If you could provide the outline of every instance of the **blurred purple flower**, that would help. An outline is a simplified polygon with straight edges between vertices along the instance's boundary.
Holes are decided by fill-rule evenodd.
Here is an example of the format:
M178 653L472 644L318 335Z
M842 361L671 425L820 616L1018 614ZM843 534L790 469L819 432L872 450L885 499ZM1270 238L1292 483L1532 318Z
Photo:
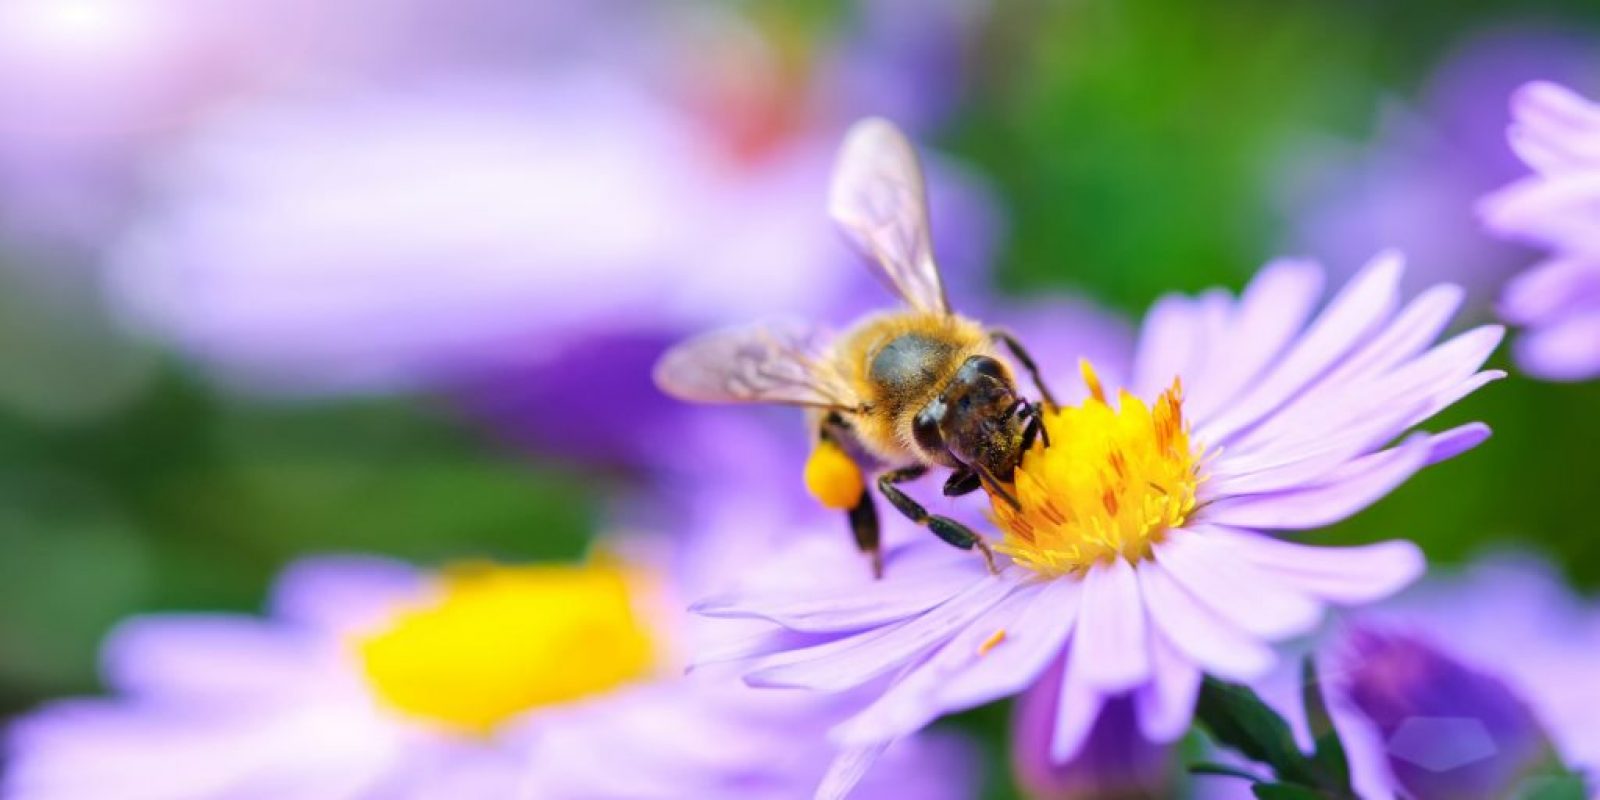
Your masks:
M806 796L829 762L823 731L840 707L770 696L727 682L683 677L675 658L675 603L649 594L658 575L608 567L495 567L475 564L435 576L383 558L310 558L291 567L278 582L269 619L232 615L158 615L127 621L106 643L106 679L116 698L58 702L14 723L7 738L4 795L9 798L440 798L797 798ZM969 794L973 776L970 756L956 740L933 736L895 748L889 768L868 787L869 796L961 799Z
M1600 730L1593 722L1600 709L1600 688L1592 678L1600 669L1600 610L1572 595L1548 565L1526 558L1488 559L1462 575L1429 581L1393 602L1364 613L1322 661L1335 721L1347 743L1357 787L1375 794L1404 791L1420 799L1514 796L1514 788L1536 780L1551 747L1567 767L1591 772L1600 767ZM1424 729L1406 732L1396 714L1414 710L1411 727Z
M181 348L237 384L284 395L429 389L459 398L464 409L526 443L608 461L636 458L638 445L688 414L645 382L649 362L669 342L692 330L763 315L802 314L836 321L887 300L824 219L825 188L837 133L856 111L833 95L854 76L808 54L792 57L751 29L714 17L651 31L628 27L638 51L542 65L536 70L464 73L387 88L240 104L202 126L165 163L157 199L120 241L111 263L111 291L137 326ZM981 184L958 167L935 161L930 177L937 242L955 297L970 297L986 273L996 220ZM905 85L908 96L939 88Z
M1233 679L1259 678L1275 663L1269 644L1310 631L1328 605L1360 605L1386 596L1416 578L1423 566L1420 550L1401 540L1357 548L1310 548L1263 532L1315 529L1347 518L1382 497L1424 467L1472 448L1488 435L1481 423L1389 442L1497 376L1479 369L1502 335L1493 325L1432 345L1461 300L1458 288L1437 286L1401 308L1399 257L1377 258L1313 317L1322 295L1322 271L1310 263L1284 261L1267 266L1238 300L1221 291L1162 300L1147 317L1126 393L1115 408L1087 371L1093 399L1046 418L1053 445L1034 451L1018 470L1015 489L1020 509L996 500L990 507L1005 536L994 549L1011 557L998 573L926 536L889 552L881 582L850 566L847 548L785 556L735 589L696 605L708 617L764 619L770 635L713 647L710 658L744 661L751 685L839 692L895 676L877 701L833 730L845 764L859 765L884 745L945 714L1022 692L1058 660L1065 659L1049 756L1064 763L1080 752L1104 705L1131 695L1140 731L1153 742L1171 742L1187 730L1202 671ZM794 573L808 576L804 587L786 586Z
M1403 250L1412 266L1405 289L1410 293L1439 281L1461 284L1467 291L1466 309L1473 315L1486 308L1503 283L1525 261L1525 251L1485 234L1472 209L1480 195L1517 175L1517 165L1502 136L1508 119L1504 109L1484 99L1506 96L1512 88L1536 76L1569 79L1600 75L1600 58L1596 58L1590 39L1572 33L1529 26L1507 26L1483 32L1457 47L1425 82L1417 108L1389 104L1370 143L1306 143L1282 175L1278 188L1290 227L1285 246L1292 251L1315 253L1326 258L1337 276L1351 273L1371 251L1391 247Z
M1503 682L1454 659L1418 638L1357 628L1347 635L1346 674L1339 677L1347 705L1361 715L1386 744L1386 764L1398 787L1415 797L1460 800L1488 800L1508 796L1510 787L1549 756L1549 743L1529 709Z
M1554 380L1582 380L1600 376L1600 108L1567 88L1549 83L1532 83L1518 90L1513 100L1513 122L1509 134L1512 147L1534 172L1485 198L1481 206L1486 225L1500 235L1552 249L1551 258L1513 280L1501 297L1500 311L1508 321L1527 327L1514 346L1520 364L1533 375Z
M1012 763L1018 783L1029 800L1113 800L1117 798L1154 798L1173 794L1175 747L1149 741L1139 726L1134 701L1130 695L1115 699L1104 706L1078 755L1061 764L1050 757L1051 744L1059 711L1059 688L1065 659L1060 659L1030 688L1021 695L1013 713Z
M1600 608L1572 594L1548 564L1523 556L1487 558L1463 573L1433 577L1391 600L1365 609L1344 623L1318 654L1319 671L1333 720L1350 758L1354 787L1361 797L1408 797L1426 800L1515 797L1541 779L1549 758L1592 775L1600 766L1600 687L1592 678L1600 669ZM1301 705L1299 665L1287 664L1257 688L1293 724L1303 747L1311 745ZM1226 777L1200 780L1201 797L1211 800L1252 797L1246 785Z

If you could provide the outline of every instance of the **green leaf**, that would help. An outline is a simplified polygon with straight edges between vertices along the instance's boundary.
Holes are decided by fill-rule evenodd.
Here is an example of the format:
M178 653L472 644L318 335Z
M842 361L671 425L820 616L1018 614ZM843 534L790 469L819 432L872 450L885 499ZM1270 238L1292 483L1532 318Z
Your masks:
M1528 781L1524 786L1520 795L1525 800L1585 800L1587 787L1583 776L1575 774L1564 774L1538 778Z
M1252 788L1253 795L1260 800L1325 800L1325 796L1313 790L1298 785L1281 783L1277 784L1257 783Z
M1218 680L1209 676L1204 679L1195 715L1218 743L1238 751L1247 757L1270 766L1278 779L1306 785L1317 785L1316 771L1305 755L1298 748L1288 724L1247 687Z
M1314 658L1308 655L1302 665L1302 697L1306 715L1315 743L1312 762L1321 779L1318 784L1335 790L1342 794L1349 795L1352 789L1346 752L1331 719Z
M1198 762L1190 765L1188 769L1191 774L1220 776L1240 778L1254 783L1262 781L1260 777L1238 767L1212 762Z

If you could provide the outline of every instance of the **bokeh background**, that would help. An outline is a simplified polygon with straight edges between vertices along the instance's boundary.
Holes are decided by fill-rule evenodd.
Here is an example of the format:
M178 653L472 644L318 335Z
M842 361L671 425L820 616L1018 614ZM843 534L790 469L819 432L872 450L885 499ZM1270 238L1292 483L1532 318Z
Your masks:
M572 557L680 452L684 417L650 389L647 366L666 341L706 325L791 310L844 321L877 294L823 221L823 189L832 148L852 118L872 112L895 118L931 150L935 227L958 307L991 308L1002 298L1068 294L1130 321L1162 293L1237 286L1275 254L1311 255L1346 273L1384 245L1408 252L1413 283L1460 281L1473 299L1465 325L1489 319L1500 283L1535 256L1484 235L1472 210L1477 198L1520 173L1503 140L1509 91L1536 76L1600 90L1600 7L1576 0L982 2L959 0L560 3L553 0L230 0L0 0L0 716L51 697L94 690L97 642L119 617L151 609L256 608L273 572L300 553L347 550L389 553L426 563L483 555L512 559ZM1411 537L1439 564L1510 546L1549 553L1578 588L1600 588L1600 527L1594 514L1600 385L1535 382L1514 373L1437 423L1484 419L1497 431L1486 448L1422 474L1388 500L1329 534L1336 542ZM1002 748L999 715L980 712L960 721ZM1003 769L992 769L992 796L1010 796Z

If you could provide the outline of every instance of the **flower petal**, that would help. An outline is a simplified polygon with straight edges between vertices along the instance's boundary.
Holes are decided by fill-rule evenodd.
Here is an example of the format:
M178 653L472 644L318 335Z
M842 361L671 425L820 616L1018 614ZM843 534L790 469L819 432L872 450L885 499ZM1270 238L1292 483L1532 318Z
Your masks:
M1226 443L1230 437L1267 417L1333 366L1374 329L1391 315L1397 302L1399 278L1403 269L1403 261L1396 253L1384 253L1373 260L1335 297L1282 359L1266 372L1254 388L1214 419L1197 421L1197 437L1216 446Z
M1508 136L1518 155L1535 170L1544 173L1600 166L1600 108L1566 87L1546 81L1535 81L1520 88L1512 97L1513 124Z
M1059 579L1045 585L1034 594L1032 601L1006 630L1004 637L970 667L953 676L936 691L941 702L951 708L970 707L1021 691L1027 687L1062 649L1079 615L1082 587L1078 581Z
M1465 296L1465 290L1454 284L1441 284L1430 287L1405 306L1388 325L1330 373L1324 382L1331 386L1347 381L1353 382L1378 375L1424 351L1436 340L1459 308Z
M1562 381L1587 380L1600 374L1600 311L1575 316L1525 332L1516 343L1517 362L1532 375L1549 380Z
M952 582L940 577L959 578L965 571L896 568L886 570L884 577L870 585L840 593L816 586L794 591L734 592L701 600L690 607L692 613L715 618L748 618L763 619L792 630L804 632L842 632L879 626L914 616L949 600L952 595Z
M1150 666L1144 609L1134 568L1128 561L1118 558L1108 566L1095 566L1086 573L1070 668L1098 692L1112 694L1126 691L1149 678Z
M1566 257L1551 259L1510 279L1507 283L1498 305L1501 316L1512 323L1537 325L1600 303L1600 268L1589 258Z
M1255 566L1225 540L1212 536L1206 527L1196 527L1173 532L1170 539L1158 548L1155 557L1160 566L1199 601L1245 632L1272 640L1285 638L1307 632L1315 626L1322 614L1319 604L1290 588L1271 574Z
M1245 530L1219 528L1213 529L1212 536L1228 542L1249 561L1298 590L1330 602L1348 605L1369 603L1389 596L1415 581L1425 570L1426 562L1421 550L1410 541L1398 540L1356 547L1321 547L1304 545Z
M1271 649L1209 609L1173 579L1157 561L1141 565L1138 571L1143 595L1153 628L1163 638L1185 656L1209 672L1228 679L1249 681L1266 674L1276 662Z
M778 654L763 661L762 666L746 675L745 682L752 686L805 688L823 691L838 691L859 685L915 661L928 651L944 642L985 612L1017 587L1020 569L1007 574L986 577L970 585L943 604L923 614L887 628L877 629L815 647Z
M1302 530L1321 527L1335 523L1365 508L1388 494L1428 463L1432 450L1428 436L1419 434L1411 437L1396 447L1356 459L1333 473L1325 483L1300 489L1266 494L1240 496L1221 499L1206 507L1203 513L1206 522L1242 528Z
M1224 404L1229 402L1277 356L1281 354L1293 336L1299 332L1320 298L1324 279L1323 271L1317 263L1295 259L1284 259L1272 262L1263 268L1243 292L1224 340L1207 345L1211 357L1200 371L1206 380L1186 380L1190 393L1185 402L1187 412L1195 419L1209 419Z
M1060 694L1050 752L1052 760L1057 763L1065 762L1075 756L1084 745L1107 698L1096 691L1068 665L1064 665L1060 671ZM1063 663L1070 658L1070 651L1063 656Z
M1156 742L1171 742L1183 736L1192 721L1201 680L1200 670L1191 662L1180 654L1158 631L1152 630L1150 636L1153 670L1153 680L1138 689L1133 697L1141 731L1146 738Z
M1185 373L1200 346L1201 332L1201 316L1199 305L1187 297L1173 295L1161 298L1146 315L1141 330L1134 363L1133 387L1136 394L1143 397L1153 396L1167 386L1175 377Z
M334 634L345 635L380 624L400 605L415 602L428 590L429 583L423 572L403 562L381 557L350 555L306 557L287 566L275 582L268 607L275 618Z
M1475 422L1466 424L1429 436L1430 450L1427 465L1432 465L1455 457L1474 448L1488 439L1492 431L1485 423Z
M893 742L885 742L863 747L849 748L839 753L830 764L820 784L814 794L814 800L844 800L872 766Z
M125 692L158 696L249 699L291 693L306 686L325 662L316 641L297 631L280 628L249 616L224 614L166 614L128 619L111 633L104 647L103 668L108 685Z
M963 708L938 701L938 691L950 680L976 661L983 658L995 636L1008 636L1013 628L1021 629L1018 617L1037 600L1043 587L1035 586L1013 592L973 623L958 633L925 662L912 668L866 708L834 729L832 739L849 747L896 739L914 733L945 713ZM1019 676L1025 686L1036 674Z

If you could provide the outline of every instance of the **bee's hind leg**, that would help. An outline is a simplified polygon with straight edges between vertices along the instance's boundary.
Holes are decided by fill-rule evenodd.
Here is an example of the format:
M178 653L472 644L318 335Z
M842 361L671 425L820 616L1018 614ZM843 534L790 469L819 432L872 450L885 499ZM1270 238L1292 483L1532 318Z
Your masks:
M869 556L874 579L882 579L884 571L879 522L874 501L870 492L862 492L859 502L847 512L854 540L859 550Z
M990 573L998 573L992 551L982 537L960 522L944 516L928 514L925 508L907 495L896 484L918 479L927 473L927 467L918 465L890 471L879 476L877 480L878 489L898 511L916 524L925 526L946 543L963 550L979 550Z
M1058 407L1054 397L1041 377L1037 364L1026 349L1016 337L1008 331L1001 329L991 329L988 334L996 341L1004 345L1012 355L1029 374L1032 381L1039 392L1047 409L1053 409Z

